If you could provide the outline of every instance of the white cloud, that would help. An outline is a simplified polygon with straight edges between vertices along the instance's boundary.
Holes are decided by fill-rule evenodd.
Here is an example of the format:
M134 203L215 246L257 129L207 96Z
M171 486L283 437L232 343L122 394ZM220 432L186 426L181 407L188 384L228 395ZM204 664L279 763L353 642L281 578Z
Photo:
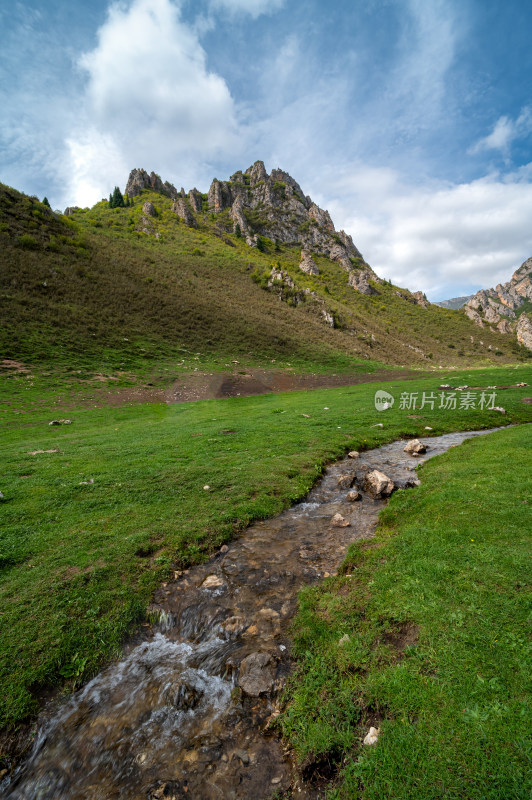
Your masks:
M128 166L121 151L114 138L110 135L101 133L95 128L90 128L81 135L74 139L67 139L66 144L70 152L69 169L69 177L70 183L68 197L65 204L84 207L93 205L107 195L117 185L123 188L124 176L128 174Z
M81 124L66 137L72 160L67 169L75 168L69 185L79 199L89 184L80 175L89 177L92 188L84 200L83 206L107 191L119 164L126 165L125 174L132 168L141 166L158 171L165 176L177 174L184 182L198 172L198 163L212 159L237 148L238 140L233 99L223 78L208 70L206 55L194 31L181 21L179 9L171 0L134 0L130 5L118 4L111 6L107 20L98 32L98 42L94 50L80 56L79 64L88 77ZM193 170L189 165L191 158L195 161Z
M524 137L532 133L532 113L530 108L524 107L517 118L514 121L507 116L502 116L497 120L491 133L478 141L470 148L469 153L475 154L490 150L500 150L504 155L508 155L510 147L514 140Z
M262 14L272 13L280 9L284 4L286 0L211 0L210 7L214 10L225 10L232 14L243 13L251 14L252 18L256 18Z
M337 195L329 205L335 223L349 232L367 260L380 276L390 278L397 284L426 292L430 299L437 300L470 292L474 288L486 288L508 280L516 267L532 254L532 231L530 227L530 217L532 206L532 184L521 182L511 183L493 175L467 184L415 187L402 180L397 172L354 166L348 175L334 185L329 185L329 196Z

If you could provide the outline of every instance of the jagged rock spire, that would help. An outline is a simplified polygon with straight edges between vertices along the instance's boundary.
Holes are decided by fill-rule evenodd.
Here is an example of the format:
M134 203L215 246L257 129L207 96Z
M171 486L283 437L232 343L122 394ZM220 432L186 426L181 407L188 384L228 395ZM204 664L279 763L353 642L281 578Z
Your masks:
M168 182L163 183L159 175L153 172L149 175L144 169L133 169L130 173L125 192L130 197L139 196L142 191L146 189L157 192L164 195L175 199L178 195L176 188Z
M343 230L337 232L329 213L314 203L310 197L305 195L300 185L286 172L276 167L268 174L263 161L258 160L244 171L238 170L227 181L213 180L207 196L207 205L210 212L216 215L228 210L235 230L239 231L250 246L257 246L259 236L264 235L276 242L299 246L307 253L327 256L349 272L363 268L366 279L379 280L354 244L352 238ZM137 169L131 172L125 191L130 197L140 194L144 189L159 192L175 200L173 210L189 225L195 225L193 214L200 214L203 208L202 195L194 188L187 195L183 189L179 192L169 182L163 183L160 177L153 172L149 175L145 170Z

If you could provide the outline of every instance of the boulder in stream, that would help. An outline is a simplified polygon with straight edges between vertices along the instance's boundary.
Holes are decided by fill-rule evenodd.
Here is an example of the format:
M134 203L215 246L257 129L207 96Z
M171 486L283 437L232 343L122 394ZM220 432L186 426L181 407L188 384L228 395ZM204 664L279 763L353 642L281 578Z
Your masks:
M275 678L271 656L267 653L254 652L244 658L240 665L238 684L245 693L251 696L256 697L270 691L273 685Z
M416 455L424 454L427 448L426 445L419 440L415 439L408 442L404 448L404 452L408 453L415 456Z
M394 482L387 476L379 470L372 470L365 475L364 482L364 488L369 492L375 496L380 496L385 497L391 495L395 488Z

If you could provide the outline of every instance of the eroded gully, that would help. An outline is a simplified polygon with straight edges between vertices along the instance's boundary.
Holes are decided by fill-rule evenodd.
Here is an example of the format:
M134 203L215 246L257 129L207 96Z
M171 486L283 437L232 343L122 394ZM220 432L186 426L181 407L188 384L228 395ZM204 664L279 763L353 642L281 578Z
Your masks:
M43 715L31 754L5 791L9 800L154 800L158 798L217 800L221 798L260 800L291 787L297 797L314 798L313 789L301 784L289 755L268 725L277 714L276 699L291 669L289 625L296 611L298 590L336 572L351 541L374 536L378 514L386 501L362 490L364 473L377 468L401 487L417 485L415 465L485 431L424 438L428 452L419 458L404 453L404 440L361 454L358 459L345 458L331 466L304 500L273 519L254 523L241 537L222 549L209 562L184 572L176 581L160 587L154 598L150 618L156 620L139 640L128 645L120 662L112 664L67 700L51 719ZM347 500L348 487L339 487L339 476L351 474L363 497L358 503ZM330 521L337 512L350 522L350 527L332 527Z

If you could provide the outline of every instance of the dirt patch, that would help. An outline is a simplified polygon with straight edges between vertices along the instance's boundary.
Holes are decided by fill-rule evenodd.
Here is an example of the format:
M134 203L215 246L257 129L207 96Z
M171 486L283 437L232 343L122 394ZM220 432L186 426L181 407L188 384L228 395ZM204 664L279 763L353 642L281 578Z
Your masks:
M220 373L216 374L196 373L185 375L176 381L166 395L166 402L177 403L208 399L258 395L263 394L337 387L389 380L420 378L421 373L410 370L381 370L371 373L321 374L312 373L300 374L289 371L258 369L250 369L246 374L234 373Z
M532 405L532 397L526 397L521 399L523 403Z
M119 380L119 377L113 376L107 376L100 373L99 373L95 375L89 380L98 382L105 383L108 381L115 381Z
M78 395L75 403L57 400L56 412L71 410L79 406L90 407L133 405L149 403L161 403L170 404L233 397L244 397L264 394L338 387L385 381L418 379L424 377L433 377L433 373L428 373L411 370L381 370L370 373L320 374L312 373L299 374L287 370L251 369L244 373L234 372L215 373L197 372L185 373L168 387L155 387L148 382L132 387L118 387L106 382L116 380L112 377L99 375L87 381L87 395ZM27 413L25 409L18 413Z
M325 788L329 783L335 779L341 764L342 754L341 749L334 749L326 753L317 756L312 755L308 757L301 766L301 776L304 782L309 784L314 787Z
M27 367L21 362L9 359L4 359L0 364L0 368L12 370L22 373L29 373L30 371L28 367Z
M417 643L419 636L419 629L416 625L409 623L403 623L397 628L387 632L382 636L381 640L383 644L391 645L399 653L403 652L408 646L411 646Z

